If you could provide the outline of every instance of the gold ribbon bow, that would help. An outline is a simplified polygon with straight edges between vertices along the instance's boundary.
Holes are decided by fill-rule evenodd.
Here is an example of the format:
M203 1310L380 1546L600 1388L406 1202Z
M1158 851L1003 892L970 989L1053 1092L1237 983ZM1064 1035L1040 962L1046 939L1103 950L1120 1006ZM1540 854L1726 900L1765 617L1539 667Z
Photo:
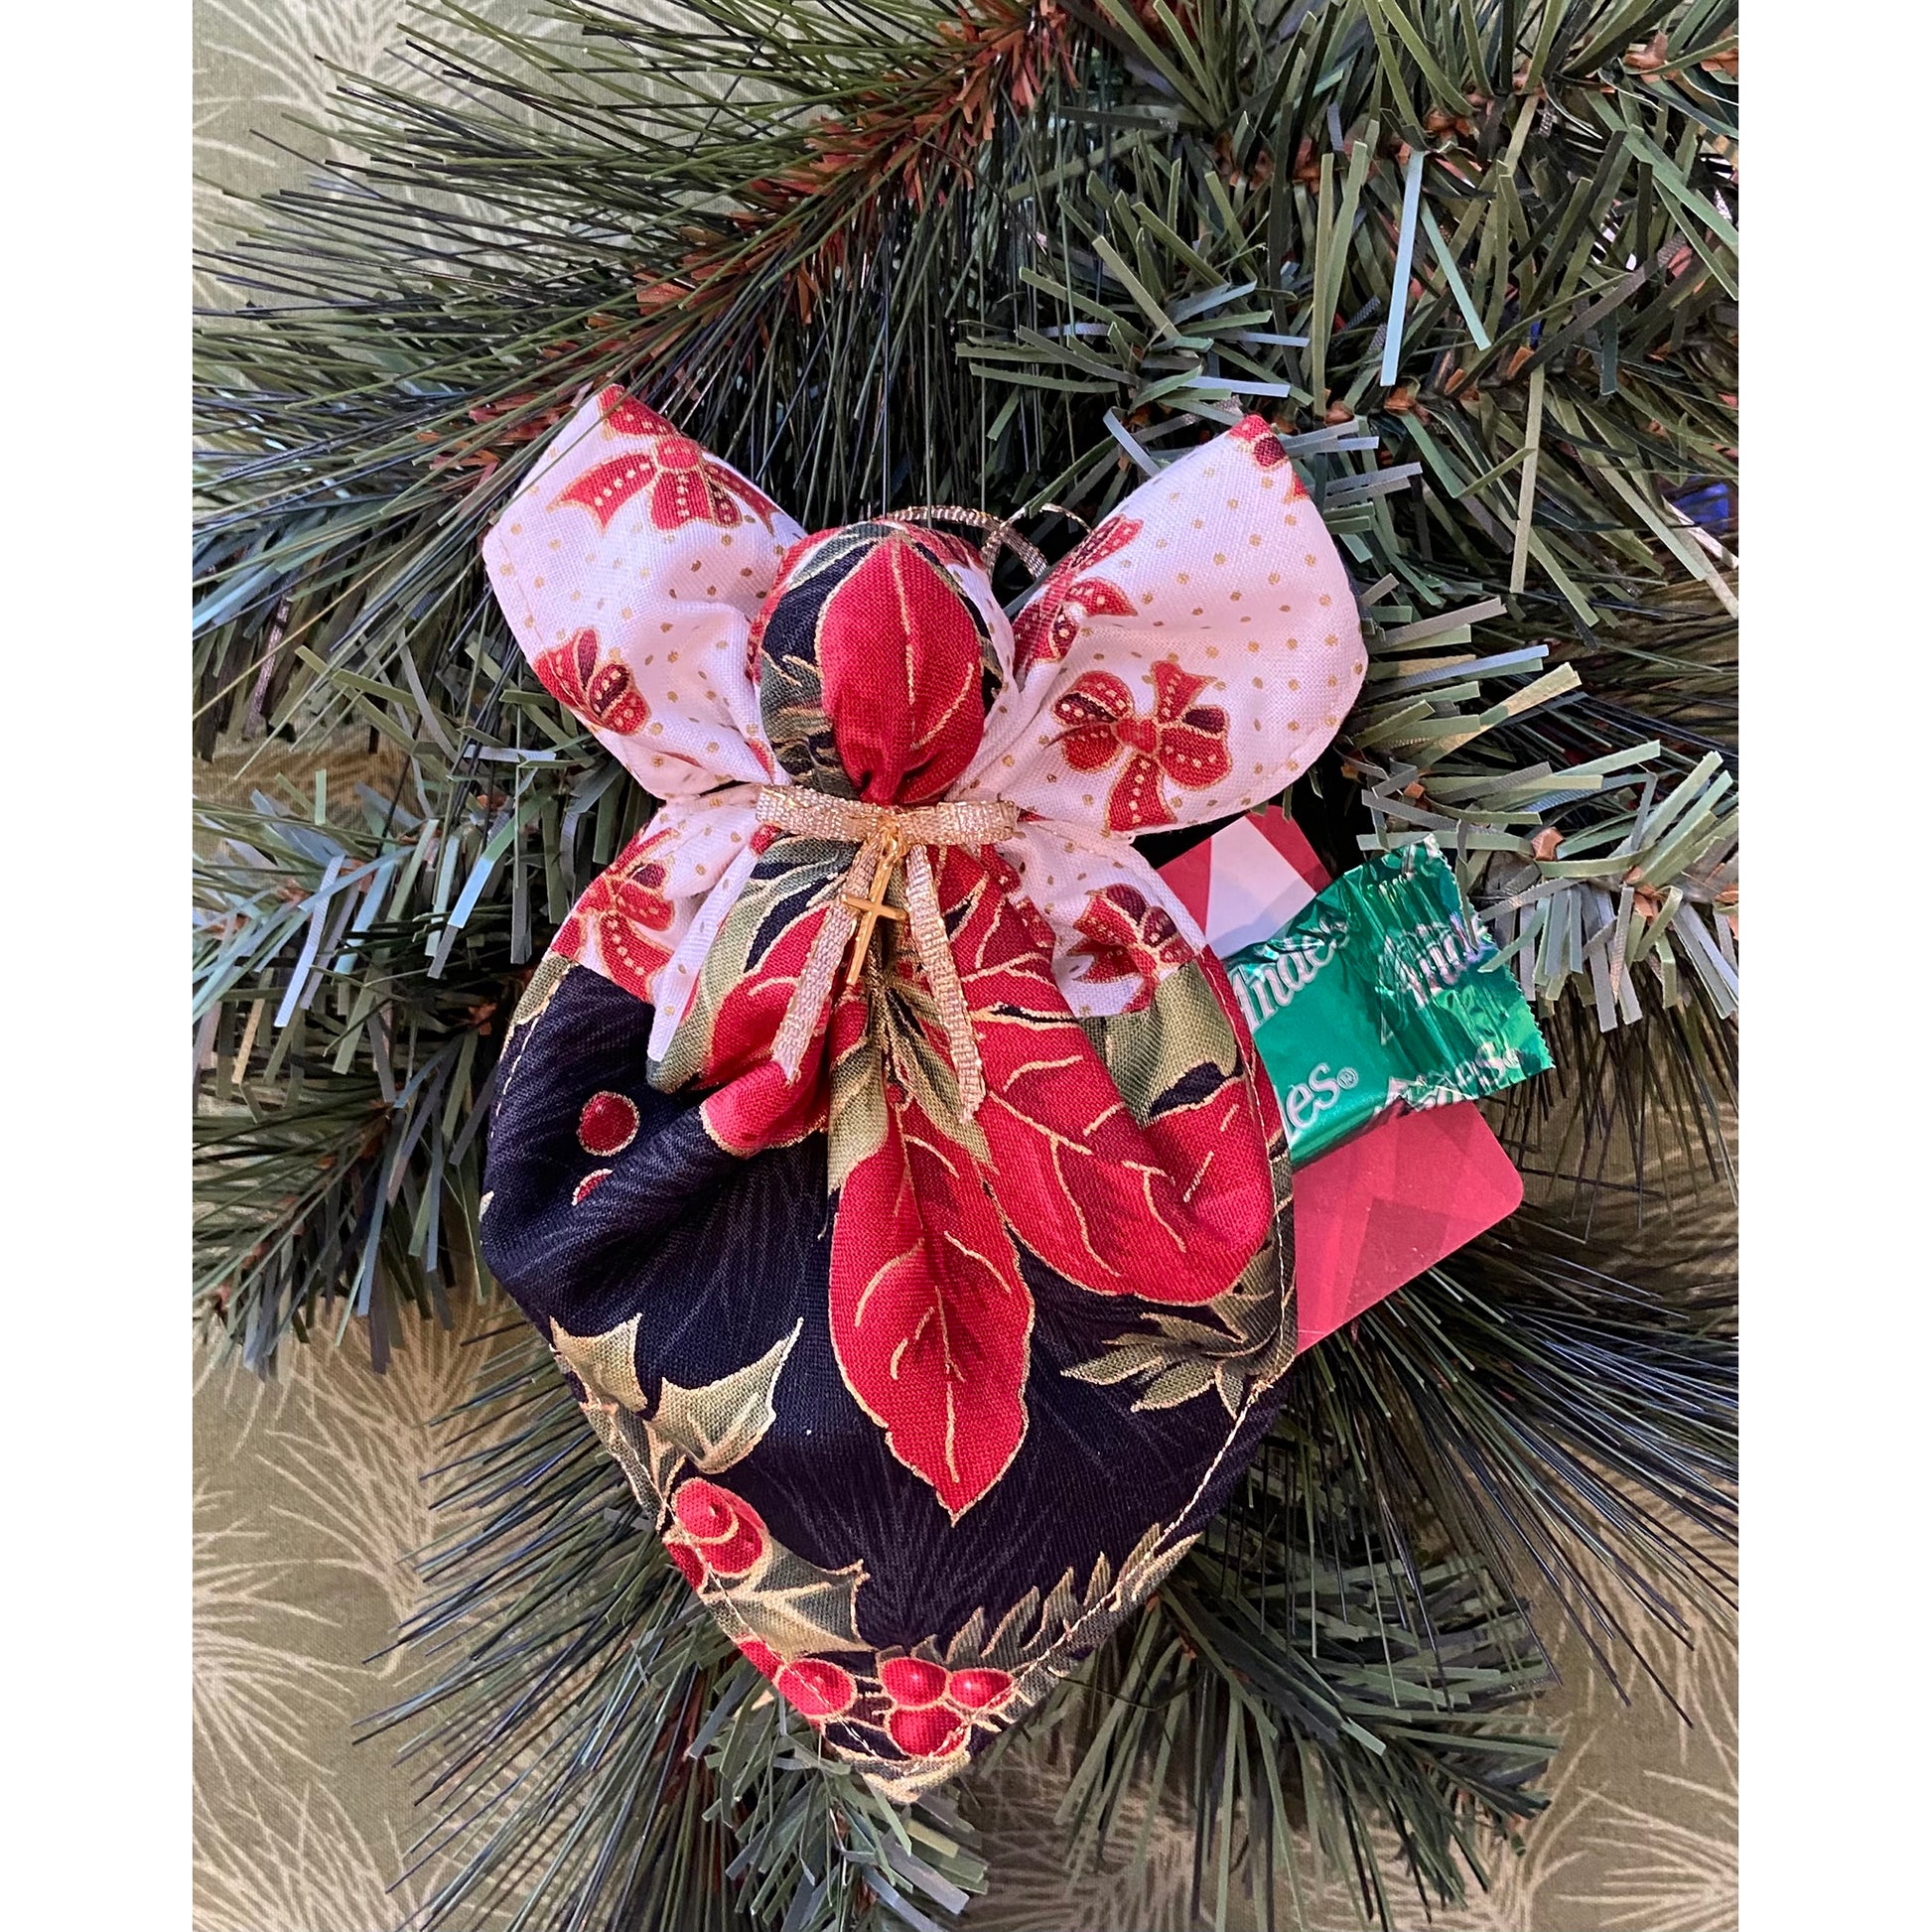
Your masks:
M795 1078L830 998L838 966L856 929L859 934L846 980L849 986L859 979L879 919L906 922L916 958L934 996L957 1080L961 1112L970 1118L985 1095L984 1078L963 986L950 948L927 848L980 847L1012 838L1018 830L1019 810L1006 800L966 800L911 807L890 807L837 797L802 786L763 786L758 800L758 819L786 833L856 843L858 850L807 957L773 1040L771 1056L789 1081ZM902 867L906 909L902 912L886 901L893 872Z

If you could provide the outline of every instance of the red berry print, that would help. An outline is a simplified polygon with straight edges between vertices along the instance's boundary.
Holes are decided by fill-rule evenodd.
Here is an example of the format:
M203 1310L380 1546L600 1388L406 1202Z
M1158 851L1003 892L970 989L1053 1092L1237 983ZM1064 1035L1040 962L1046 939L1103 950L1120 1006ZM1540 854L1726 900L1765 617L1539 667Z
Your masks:
M967 1727L942 1706L916 1710L897 1710L888 1717L886 1727L894 1742L910 1756L923 1757L946 1754L959 1746Z
M605 1168L599 1168L586 1174L573 1191L572 1205L580 1204L610 1176L612 1170Z
M948 1674L942 1665L911 1657L899 1657L880 1665L880 1677L884 1689L897 1708L907 1710L923 1709L939 1703L946 1693Z
M639 1123L638 1109L627 1097L613 1091L599 1091L586 1102L581 1112L577 1131L580 1144L586 1152L601 1158L608 1158L621 1152L635 1137Z
M850 1708L857 1698L857 1686L851 1675L840 1666L827 1660L807 1658L785 1666L774 1679L775 1687L809 1721L817 1723L839 1715Z
M969 1711L976 1712L997 1710L1012 1693L1014 1681L1009 1673L995 1668L974 1668L952 1672L947 1680L946 1693L952 1704Z
M709 1571L722 1578L735 1578L750 1571L766 1549L766 1530L759 1515L743 1500L721 1486L702 1478L692 1478L680 1486L673 1499L673 1516Z

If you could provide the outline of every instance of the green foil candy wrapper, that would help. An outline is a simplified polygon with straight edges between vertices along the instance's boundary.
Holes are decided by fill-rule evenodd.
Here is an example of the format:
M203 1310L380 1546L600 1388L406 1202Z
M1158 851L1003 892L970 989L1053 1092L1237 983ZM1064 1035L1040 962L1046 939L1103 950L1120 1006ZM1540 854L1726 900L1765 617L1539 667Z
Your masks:
M1548 1068L1552 1061L1527 1001L1511 973L1497 966L1498 947L1465 902L1450 868L1431 838L1375 857L1334 882L1272 938L1236 951L1225 963L1283 1106L1293 1159L1306 1162L1345 1141L1398 1105L1413 1110L1488 1095Z

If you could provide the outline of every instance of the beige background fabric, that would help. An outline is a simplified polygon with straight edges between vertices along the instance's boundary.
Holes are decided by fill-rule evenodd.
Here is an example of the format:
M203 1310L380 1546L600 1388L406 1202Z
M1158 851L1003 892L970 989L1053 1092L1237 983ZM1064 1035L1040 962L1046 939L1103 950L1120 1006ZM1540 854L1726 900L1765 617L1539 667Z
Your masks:
M385 1932L421 1900L431 1874L403 1875L422 1825L390 1740L351 1743L354 1724L401 1695L413 1664L385 1651L415 1589L408 1557L434 1534L424 1474L447 1452L436 1420L470 1392L480 1348L464 1346L511 1312L503 1306L460 1310L458 1334L412 1328L385 1378L371 1375L360 1336L296 1351L281 1382L261 1385L227 1362L199 1358L196 1383L195 1932ZM1557 1644L1562 1684L1538 1702L1533 1725L1564 1740L1547 1814L1527 1829L1521 1851L1496 1848L1488 1890L1451 1915L1398 1907L1401 1932L1726 1932L1735 1925L1735 1661L1725 1630L1700 1623L1687 1647L1654 1630L1645 1643L1659 1681L1630 1683L1627 1703L1593 1669L1574 1634ZM275 139L317 154L333 79L317 56L358 71L384 69L408 0L197 0L197 231L202 246L214 245L233 201L300 172ZM1069 1880L1052 1815L1057 1780L1049 1743L1010 1752L973 1783L976 1812L996 1886L965 1918L985 1932L1178 1932L1187 1925L1189 1838L1182 1817L1157 1819L1148 1878L1131 1896L1104 1872ZM1651 1258L1673 1248L1706 1274L1729 1266L1729 1220L1708 1188L1693 1205L1627 1236ZM1345 1889L1308 1873L1312 1921L1323 1932L1359 1923ZM519 0L477 0L480 12L511 17ZM1294 1923L1286 1884L1279 1886L1278 1917ZM221 776L203 768L204 793L224 789Z

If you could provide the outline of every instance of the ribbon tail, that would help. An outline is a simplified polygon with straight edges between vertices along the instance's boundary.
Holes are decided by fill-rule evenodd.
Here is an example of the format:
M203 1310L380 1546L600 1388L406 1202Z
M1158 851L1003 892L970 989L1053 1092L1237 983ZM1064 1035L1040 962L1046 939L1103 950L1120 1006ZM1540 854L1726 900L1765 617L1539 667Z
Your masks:
M960 1110L964 1117L972 1118L985 1096L984 1074L964 991L944 923L926 848L918 844L908 853L903 870L909 928L919 960L938 1009L956 1078Z
M857 927L857 916L844 901L845 896L863 897L870 889L879 858L879 846L870 838L862 844L833 900L828 904L823 922L809 950L773 1039L769 1055L789 1083L795 1081L830 999L841 961Z

